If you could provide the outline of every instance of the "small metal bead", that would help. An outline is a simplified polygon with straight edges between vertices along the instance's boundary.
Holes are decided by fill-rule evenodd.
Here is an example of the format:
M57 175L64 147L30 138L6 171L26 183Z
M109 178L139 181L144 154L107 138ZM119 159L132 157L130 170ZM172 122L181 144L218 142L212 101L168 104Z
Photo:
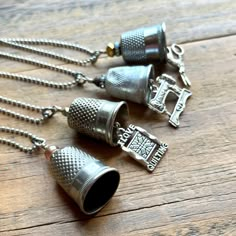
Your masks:
M107 45L106 52L109 57L113 57L115 54L115 47L113 43L110 43Z

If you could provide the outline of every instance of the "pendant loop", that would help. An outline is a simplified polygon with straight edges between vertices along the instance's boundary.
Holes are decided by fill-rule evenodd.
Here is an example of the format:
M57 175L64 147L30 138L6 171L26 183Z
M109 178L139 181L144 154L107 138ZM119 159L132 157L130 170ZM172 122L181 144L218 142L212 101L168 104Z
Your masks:
M77 73L73 76L75 77L75 81L76 81L78 85L82 85L86 83L87 79L86 79L85 75L84 75L81 73Z
M44 119L46 119L50 118L56 113L59 111L63 112L62 111L64 110L60 107L56 106L51 106L53 107L47 107L42 109L42 115Z
M46 140L45 139L34 136L31 137L31 142L37 147L39 147L45 149L46 147Z

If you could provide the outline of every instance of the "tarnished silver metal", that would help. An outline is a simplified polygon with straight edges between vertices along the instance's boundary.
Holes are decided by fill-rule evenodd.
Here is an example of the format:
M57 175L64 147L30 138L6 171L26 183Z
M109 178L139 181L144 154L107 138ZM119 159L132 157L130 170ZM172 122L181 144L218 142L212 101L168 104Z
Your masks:
M0 39L0 44L1 44L19 49L30 51L30 52L50 57L71 63L77 64L81 66L85 66L92 63L96 62L99 56L106 52L101 50L97 51L92 51L83 47L79 45L68 43L60 41L39 39ZM80 85L82 85L86 82L93 83L93 79L80 72L72 70L68 68L61 66L56 65L43 61L38 60L24 56L20 56L16 54L7 53L7 52L0 51L0 57L4 57L8 59L21 62L30 64L58 72L73 77L75 81L67 82L56 82L34 77L22 75L17 73L0 72L0 76L7 78L35 84L58 89L66 89L74 87ZM87 60L78 60L59 54L46 50L29 46L26 44L46 45L50 45L58 47L63 47L80 51L91 56Z
M160 159L165 154L164 148L168 148L157 140L157 138L150 134L142 128L131 125L126 129L128 117L128 108L126 102L112 102L104 100L87 98L76 98L65 115L68 117L68 122L69 126L79 132L93 138L102 140L113 146L120 145L126 152L144 165L146 165L148 170L153 171ZM148 150L148 144L150 140L152 141L151 146L153 146L156 152L147 156L143 152ZM138 146L140 141L140 146L146 146L135 153L135 141ZM135 134L135 138L131 140L132 144L128 145L126 141Z
M118 67L109 69L107 73L101 78L102 84L108 94L114 97L121 99L132 101L137 103L146 104L150 95L152 88L153 83L155 79L154 73L154 69L152 65L146 66L130 66Z
M137 130L139 131L132 142L132 146L130 143L127 147L121 143L126 138L135 126L130 124L126 130L128 117L128 105L124 102L112 102L104 100L87 98L78 98L74 100L69 108L62 108L54 106L52 107L53 111L48 108L43 109L43 108L21 102L3 97L0 96L0 100L23 108L34 110L42 112L44 118L41 118L41 121L54 115L54 113L58 111L68 117L68 123L70 127L78 131L78 132L94 138L103 140L113 146L122 145L122 149L126 151L139 162L143 164L148 163L147 167L150 171L154 169L155 160L157 166L157 157L150 158L146 156L141 155L145 149L148 149L149 141L152 140L151 146L154 146L153 142L158 142L154 145L158 145L160 144L156 138L148 133L143 129L138 127ZM22 146L14 141L0 138L0 142L3 143L14 146L19 149L26 152L31 152L38 147L46 148L45 155L48 160L52 149L52 148L45 145L45 140L41 139L23 131L20 132L14 129L5 129L2 130L6 132L18 133L30 138L33 144L32 148ZM139 144L146 147L140 149L136 156L134 147L140 140L144 140L144 144ZM26 118L22 115L17 113L15 117L30 121L35 122L39 119L31 118ZM10 111L11 116L14 112ZM144 139L145 134L148 138ZM151 169L151 165L153 165L153 169ZM146 161L147 158L150 161Z
M137 161L147 168L148 171L152 172L160 161L166 152L168 147L169 146L165 143L160 142L156 137L150 134L145 130L137 126L131 124L125 129L121 129L121 134L118 143L125 152Z
M67 117L69 126L78 132L97 139L103 140L112 146L121 145L122 141L126 138L130 131L135 126L131 125L126 130L128 117L128 107L126 102L112 102L105 100L86 98L78 98L74 100L69 108L62 109L61 107L53 106L52 110L48 108L43 109L43 108L21 102L3 97L0 97L0 100L10 104L24 108L42 112L44 119L51 117L58 111ZM9 128L7 127L0 127L0 131L5 132L22 135L29 138L33 144L31 148L23 146L12 140L0 138L0 143L10 145L21 150L22 151L31 153L31 152L40 147L41 148L46 149L45 154L46 158L50 160L50 156L54 151L52 153L52 148L47 146L45 140L37 137L27 132ZM149 134L144 130L138 127L139 134L136 135L133 144L123 148L126 151L130 149L133 149L127 152L141 163L149 163L147 168L151 171L151 165L157 164L157 157L149 159L149 156L144 158L148 158L149 162L145 161L143 156L141 155L144 149L141 150L140 156L138 156L133 154L135 142L137 142L143 138L140 134L146 135L151 140L159 144L157 139L153 136ZM15 117L23 119L26 121L32 120L36 123L37 119L24 117L23 115L16 113ZM148 142L145 141L145 146L148 146ZM70 162L74 157L72 154ZM10 111L11 116L14 112ZM68 157L67 159L64 161L68 161Z
M179 71L182 81L186 87L187 86L190 87L191 85L191 83L188 77L186 76L185 71L184 59L183 58L184 54L184 50L181 46L176 44L172 44L171 46L167 48L167 62L176 67L180 70Z
M173 66L178 68L182 80L185 86L191 87L191 83L189 79L185 73L185 68L183 56L184 54L184 49L180 45L174 44L167 48L166 42L166 38L165 33L166 27L164 23L160 24L162 25L157 25L149 27L140 28L130 31L126 32L121 35L121 39L118 45L114 45L115 49L119 48L120 54L117 55L122 55L124 60L128 63L139 64L146 64L150 63L154 64L161 63L169 63Z
M105 165L93 157L75 147L67 147L60 149L55 146L48 146L45 139L36 136L27 131L3 126L0 126L0 132L2 132L24 137L29 139L32 144L32 147L24 146L12 139L4 138L0 137L0 144L8 145L27 153L31 153L40 148L44 150L46 159L50 161L52 173L56 180L68 194L79 206L83 213L90 215L95 213L102 209L108 202L117 190L119 184L120 178L119 172L114 168Z
M76 98L72 103L69 108L68 112L65 114L68 118L68 123L70 127L78 131L78 132L97 139L103 140L113 146L116 146L118 138L116 133L114 129L114 125L117 121L123 126L125 126L128 118L128 107L126 103L122 101L123 102L113 102L105 100L88 98Z
M96 213L104 207L115 193L118 187L120 178L119 172L114 168L105 165L91 156L77 148L73 147L64 147L66 148L53 150L49 148L52 153L50 160L50 164L53 175L57 181L60 185L68 194L79 206L83 213L90 215Z
M165 63L167 62L178 68L182 81L187 86L192 85L185 73L185 69L183 57L184 51L182 47L176 44L174 44L169 47L166 46L165 29L165 25L163 22L162 24L149 27L145 27L123 33L120 42L107 47L107 50L97 50L93 51L79 45L62 41L42 39L38 39L0 38L0 44L18 49L30 51L30 52L53 58L70 63L76 64L82 66L95 63L98 59L100 55L105 54L111 56L118 55L116 56L122 55L124 59L127 63L142 64L154 63L155 64L160 62ZM90 78L85 74L60 66L19 55L4 52L0 52L0 57L5 57L5 58L30 64L56 71L73 77L75 81L61 83L28 76L22 75L16 73L0 72L0 76L7 78L33 83L44 86L61 89L67 89L78 85L82 85L87 82L92 83L96 83L95 78ZM62 47L72 49L86 54L90 56L88 59L80 60L73 58L47 50L36 47L28 46L31 45L47 45L57 47Z
M148 103L148 107L153 110L159 113L166 113L169 117L169 123L175 127L179 127L179 118L180 114L184 111L186 104L187 99L192 95L191 91L188 90L184 88L183 89L179 88L176 84L176 81L170 76L166 74L163 74L157 78L157 82L159 85L152 93L152 94ZM167 97L169 93L174 93L178 98L178 99L173 111L171 112L168 111L165 102Z
M164 62L166 61L166 50L165 23L149 27L145 27L126 32L121 35L120 44L120 48L121 54L124 60L128 63L139 63L137 64L143 63Z
M143 104L147 106L151 109L159 113L165 113L170 116L169 123L175 127L179 127L179 116L184 110L187 98L193 94L189 90L178 87L174 78L166 74L162 74L156 81L158 85L157 87L154 82L154 70L152 64L147 66L120 67L109 69L108 73L97 79L97 83L100 87L105 89L108 94L114 97ZM170 92L174 93L178 98L178 100L172 113L169 112L166 107L166 97Z

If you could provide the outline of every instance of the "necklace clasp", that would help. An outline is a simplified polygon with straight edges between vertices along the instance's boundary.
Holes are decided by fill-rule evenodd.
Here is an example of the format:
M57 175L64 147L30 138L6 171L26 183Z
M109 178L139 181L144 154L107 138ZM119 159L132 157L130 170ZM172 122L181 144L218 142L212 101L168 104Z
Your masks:
M60 112L64 111L63 110L61 107L57 106L53 106L51 107L47 107L42 109L42 115L44 119L46 119L50 118L56 113L59 111Z
M31 142L37 147L45 149L46 147L46 140L45 139L34 136L32 137L31 138Z

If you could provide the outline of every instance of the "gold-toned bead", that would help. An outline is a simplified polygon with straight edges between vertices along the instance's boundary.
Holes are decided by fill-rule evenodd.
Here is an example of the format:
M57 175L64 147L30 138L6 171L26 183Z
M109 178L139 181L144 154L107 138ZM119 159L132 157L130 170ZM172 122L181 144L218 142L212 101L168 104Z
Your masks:
M115 54L115 47L113 43L108 43L107 47L106 48L106 52L108 56L113 57Z

